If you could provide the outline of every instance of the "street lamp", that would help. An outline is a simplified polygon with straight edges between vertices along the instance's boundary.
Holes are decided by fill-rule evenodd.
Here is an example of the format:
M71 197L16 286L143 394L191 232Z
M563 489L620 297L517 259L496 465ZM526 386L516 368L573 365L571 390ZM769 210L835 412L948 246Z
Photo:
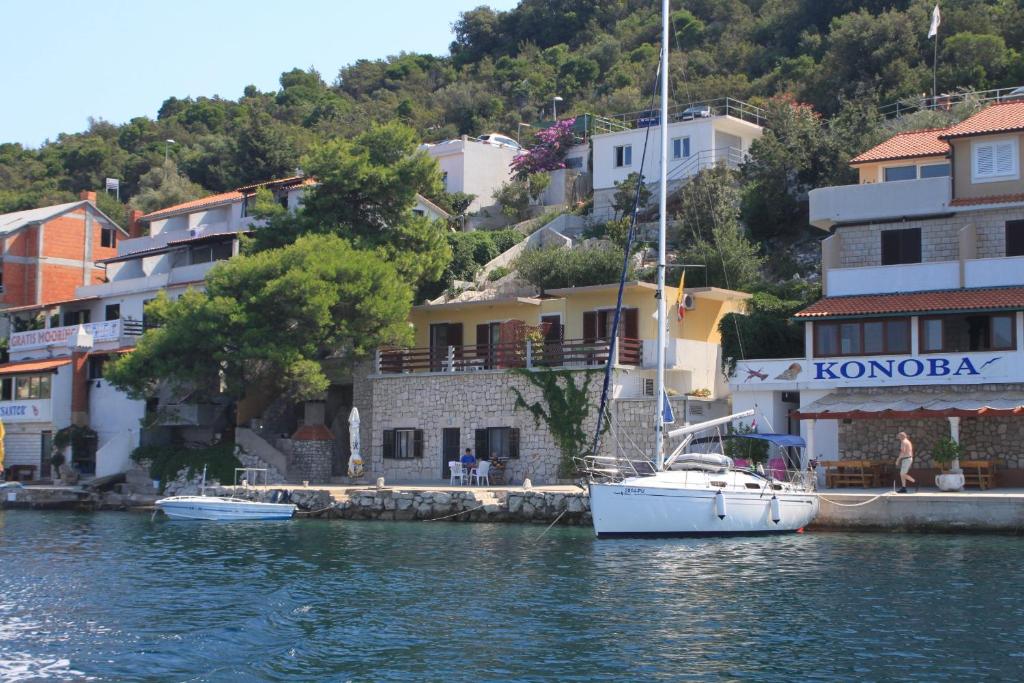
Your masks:
M176 144L174 139L165 139L165 167L168 162L168 150L170 144Z
M557 95L553 97L552 103L553 109L553 119L557 124L557 103L564 101L562 97Z
M525 123L520 121L517 126L517 135L516 140L518 144L520 141L521 128L525 126L526 127L532 127L531 124Z

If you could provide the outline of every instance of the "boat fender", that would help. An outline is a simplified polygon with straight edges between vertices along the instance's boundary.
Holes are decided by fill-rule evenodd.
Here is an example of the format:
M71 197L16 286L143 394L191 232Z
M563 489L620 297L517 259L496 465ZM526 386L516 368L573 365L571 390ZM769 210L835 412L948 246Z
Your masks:
M773 523L777 524L781 521L781 516L780 503L777 497L773 495L770 501L770 505L771 517Z
M715 507L716 513L719 519L722 520L727 516L727 510L725 497L721 491L718 491L715 497Z

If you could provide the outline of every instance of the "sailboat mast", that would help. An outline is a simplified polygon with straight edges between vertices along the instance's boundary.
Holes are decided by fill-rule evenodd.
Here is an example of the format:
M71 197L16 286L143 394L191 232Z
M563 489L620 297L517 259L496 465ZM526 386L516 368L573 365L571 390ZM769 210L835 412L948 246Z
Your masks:
M655 440L655 463L657 472L664 469L664 418L666 350L665 346L666 318L666 303L664 294L666 270L667 193L668 135L668 56L669 34L669 0L662 0L662 41L660 76L661 103L659 120L660 138L660 175L657 285L657 345Z

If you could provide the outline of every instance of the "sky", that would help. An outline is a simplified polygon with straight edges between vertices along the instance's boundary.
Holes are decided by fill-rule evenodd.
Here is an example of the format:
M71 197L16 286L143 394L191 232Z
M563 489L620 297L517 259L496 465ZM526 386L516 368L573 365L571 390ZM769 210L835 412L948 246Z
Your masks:
M0 141L35 147L63 132L78 132L87 128L89 116L120 124L137 116L154 117L167 97L214 96L237 100L246 85L253 84L262 91L276 91L280 74L295 67L317 69L328 83L334 82L339 68L360 59L376 59L404 51L445 55L453 37L451 26L461 12L485 3L498 10L510 10L518 0L392 0L385 2L346 0L304 0L294 3L241 0L108 0L86 3L76 0L0 0L3 26L0 35Z

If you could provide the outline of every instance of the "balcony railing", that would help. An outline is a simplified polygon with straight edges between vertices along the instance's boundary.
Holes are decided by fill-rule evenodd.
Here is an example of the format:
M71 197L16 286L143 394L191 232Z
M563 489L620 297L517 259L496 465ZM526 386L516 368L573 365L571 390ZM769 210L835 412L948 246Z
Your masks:
M809 192L809 223L826 230L837 223L851 223L887 220L897 220L901 218L942 214L950 211L951 187L949 176L911 180L860 184L817 188Z
M563 367L579 367L598 366L606 363L611 349L611 342L604 340L561 340L534 342L530 341L479 345L393 349L381 349L377 355L377 371L381 374L399 374L421 372L467 372L516 368ZM638 366L642 364L643 348L642 339L619 339L617 360L620 365Z
M159 324L151 321L139 320L131 318L126 318L121 320L122 336L141 336L146 330L158 328Z

